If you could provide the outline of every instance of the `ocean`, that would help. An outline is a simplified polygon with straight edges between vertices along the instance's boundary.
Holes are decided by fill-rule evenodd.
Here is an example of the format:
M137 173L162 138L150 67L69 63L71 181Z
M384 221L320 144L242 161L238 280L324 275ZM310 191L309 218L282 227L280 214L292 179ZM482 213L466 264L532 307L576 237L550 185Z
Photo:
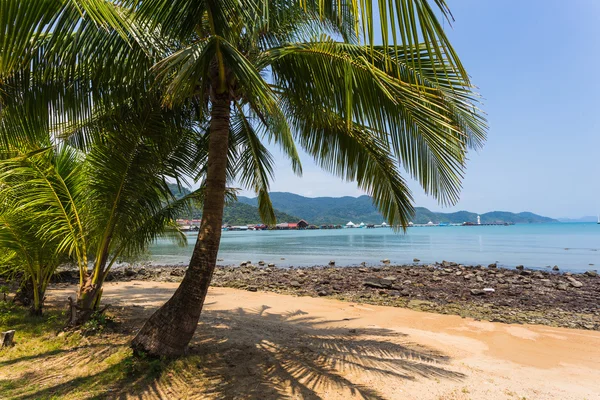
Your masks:
M519 224L508 226L469 226L417 227L409 228L406 233L396 233L390 228L287 231L223 231L219 256L221 265L230 265L249 260L256 263L260 260L282 267L326 265L332 260L339 266L354 266L365 262L370 265L379 265L382 259L389 259L392 264L411 264L416 257L422 263L440 262L444 260L470 265L497 263L502 266L511 268L520 265L534 269L546 269L558 264L561 271L581 272L600 268L600 225L593 223L552 223L548 224ZM183 248L161 238L150 247L149 261L156 265L188 264L197 235L189 233L188 246Z

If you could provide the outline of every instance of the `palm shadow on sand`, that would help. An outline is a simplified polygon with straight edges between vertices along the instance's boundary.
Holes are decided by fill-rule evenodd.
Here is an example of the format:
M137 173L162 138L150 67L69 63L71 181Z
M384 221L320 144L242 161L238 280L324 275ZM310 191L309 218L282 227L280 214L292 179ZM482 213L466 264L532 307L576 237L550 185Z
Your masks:
M279 314L269 312L268 305L256 309L237 309L233 311L205 311L187 356L180 360L164 363L163 373L150 377L143 370L140 375L109 381L119 366L113 366L95 374L77 378L52 386L43 385L39 391L15 396L20 399L35 399L65 394L75 386L85 385L98 388L101 381L107 390L88 398L149 399L211 399L320 399L335 394L340 398L384 399L383 394L364 383L374 379L381 379L392 384L419 379L439 379L460 380L465 376L450 369L448 357L434 350L411 343L407 335L386 329L337 327L346 321L327 320L311 316L300 310ZM65 355L46 355L45 361Z
M219 366L212 375L219 382L211 390L217 397L254 398L278 398L290 396L295 398L320 399L319 393L344 393L367 399L379 399L384 398L376 390L354 382L345 376L375 376L391 378L395 380L413 380L418 377L431 378L462 379L463 375L448 368L449 358L438 352L408 342L407 335L386 329L366 328L351 329L329 326L343 321L326 320L313 317L299 310L282 314L268 313L268 305L257 309L238 309L233 312L214 311L210 316L213 320L212 329L200 329L194 344L195 352L203 358L210 372L213 366Z

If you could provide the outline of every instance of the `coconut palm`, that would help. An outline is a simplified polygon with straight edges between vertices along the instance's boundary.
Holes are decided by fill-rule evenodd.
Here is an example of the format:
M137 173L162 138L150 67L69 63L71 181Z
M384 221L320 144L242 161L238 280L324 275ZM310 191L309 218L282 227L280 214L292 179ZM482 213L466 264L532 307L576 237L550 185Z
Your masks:
M20 69L33 70L31 60L42 57L39 69L43 74L32 73L46 86L48 75L57 78L42 92L54 94L51 120L74 121L90 119L95 107L100 114L123 101L143 96L149 86L161 87L165 107L192 106L197 125L204 128L208 155L195 158L204 177L205 198L200 231L184 280L171 299L151 317L133 341L134 349L156 355L181 355L195 331L215 265L227 183L233 178L257 192L261 216L268 222L274 219L268 193L273 164L264 142L278 145L292 162L294 171L302 172L295 145L300 145L321 167L347 181L353 181L370 196L390 224L405 226L412 211L412 196L401 173L402 168L438 200L447 205L457 201L468 149L483 144L486 127L467 75L443 31L436 12L449 21L452 17L444 0L410 0L385 1L355 0L78 0L55 0L52 7L40 5L40 12L27 14L18 28L0 33L20 38L5 52L7 61L0 64L0 79L18 79ZM59 19L66 29L55 30ZM68 82L68 90L54 90ZM14 13L29 7L16 6ZM379 31L381 44L374 39Z
M457 200L468 148L481 145L485 137L485 121L475 106L476 100L467 76L442 31L433 11L426 1L408 0L397 2L398 8L384 1L379 2L382 27L392 26L391 38L384 33L383 46L371 42L374 21L370 1L223 1L124 1L135 13L135 20L148 31L157 31L173 45L171 52L152 68L166 91L165 104L170 106L194 99L201 101L200 116L210 121L205 200L201 227L185 278L171 299L149 319L133 341L134 349L157 355L181 355L194 333L216 262L223 211L223 194L226 186L227 150L231 129L249 138L249 152L264 141L277 143L292 161L293 169L300 171L295 145L299 144L321 167L345 180L354 181L370 196L390 223L405 226L412 211L412 197L400 170L400 165L431 194L447 205ZM243 169L246 182L256 190L263 215L267 217L270 204L268 197L269 163L264 155L249 157L257 166L253 172ZM448 12L443 1L435 1L443 12Z
M32 315L42 315L46 289L52 276L59 264L60 260L59 254L56 250L56 242L42 240L37 236L36 228L28 219L28 214L17 212L13 209L3 209L0 213L0 272L6 276L18 277L21 283L20 291L25 291L21 294L26 296L31 303L30 311Z
M63 229L58 229L49 222L58 217L72 219L73 213L68 208L58 209L52 206L41 196L34 197L33 192L42 187L51 187L56 190L44 193L58 200L65 205L69 198L76 198L76 178L79 168L71 150L64 147L56 151L37 150L25 155L16 150L3 151L0 163L0 248L4 256L2 261L3 269L10 268L21 274L24 287L31 285L32 314L41 315L47 285L59 264L67 260L68 239L62 236L69 234Z
M53 267L46 266L42 289L56 267L60 258L71 257L77 264L80 274L80 285L76 302L72 305L71 324L83 323L99 305L103 283L111 267L120 257L138 255L159 235L168 236L185 245L185 237L174 222L177 215L188 210L191 204L200 200L200 189L176 201L168 186L169 180L177 180L192 172L189 167L195 165L194 158L203 153L196 148L196 132L183 125L190 118L182 118L180 110L163 110L157 102L154 108L147 101L142 107L124 106L95 118L70 137L70 144L60 140L50 146L36 149L24 142L20 146L10 148L0 162L0 198L9 199L4 202L7 216L27 215L27 232L23 227L17 234L0 241L0 247L7 248L21 246L20 259L38 257L38 253L31 250L36 243L53 244L40 248L39 255L52 256ZM6 234L17 218L3 219ZM23 248L22 241L35 243ZM82 141L84 129L86 138L93 141Z

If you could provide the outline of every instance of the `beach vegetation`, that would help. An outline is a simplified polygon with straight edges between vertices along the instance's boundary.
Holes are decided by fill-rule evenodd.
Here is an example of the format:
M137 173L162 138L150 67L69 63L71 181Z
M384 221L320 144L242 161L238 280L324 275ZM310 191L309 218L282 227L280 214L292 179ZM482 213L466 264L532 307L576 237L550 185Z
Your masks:
M30 1L9 0L2 3L4 20L22 22L2 31L0 73L2 114L0 138L26 156L35 155L22 144L44 131L52 142L61 137L79 153L97 149L93 168L83 170L99 172L94 185L81 185L81 197L95 199L79 210L70 202L59 230L68 234L61 243L77 261L81 274L78 308L88 314L98 306L106 273L119 254L140 248L118 234L137 232L126 216L129 211L165 202L160 190L171 171L146 177L143 167L135 182L127 180L139 163L150 170L162 164L157 155L182 138L180 130L154 129L156 120L144 112L170 112L182 116L196 134L197 154L190 161L170 152L202 189L202 223L186 275L172 298L149 319L132 343L136 352L154 356L180 356L194 334L215 267L228 188L235 183L256 193L261 220L269 225L277 221L268 192L275 166L269 146L278 148L298 175L302 172L298 146L325 170L345 181L353 181L368 195L390 225L406 227L413 212L413 199L403 172L420 183L426 192L445 204L456 203L469 149L482 146L487 127L470 79L443 30L441 21L453 19L445 1L403 0L397 2L358 0L345 1L245 0L212 2L204 0L110 0ZM85 224L73 212L100 216ZM93 264L92 273L87 273L88 253ZM153 235L140 234L135 236L147 240Z
M171 193L167 180L181 178L199 153L193 141L194 132L179 123L179 113L146 104L142 115L130 107L121 108L94 120L85 127L95 139L86 143L71 135L70 141L47 138L46 142L23 142L18 145L8 145L0 164L0 195L4 206L0 215L0 247L3 251L3 272L6 276L10 271L22 277L23 284L32 283L33 299L32 312L40 314L46 287L59 264L72 262L79 270L79 288L77 298L71 305L70 325L82 325L99 309L103 281L116 261L139 255L158 235L168 237L182 245L186 243L185 236L174 222L175 217L200 201L201 190L197 190L178 199Z

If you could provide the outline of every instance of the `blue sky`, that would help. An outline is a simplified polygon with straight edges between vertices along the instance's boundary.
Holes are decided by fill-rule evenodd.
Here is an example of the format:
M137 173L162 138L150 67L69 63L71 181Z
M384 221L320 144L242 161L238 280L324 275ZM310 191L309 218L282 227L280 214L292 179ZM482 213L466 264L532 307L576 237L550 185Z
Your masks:
M483 109L488 115L490 127L488 140L483 150L470 154L460 202L452 208L442 208L431 198L426 196L416 183L410 184L417 205L440 211L468 210L481 213L493 210L530 211L553 217L574 217L597 214L600 210L600 78L596 75L600 65L600 0L447 0L456 20L447 32L453 44L484 99ZM311 197L322 196L357 196L364 194L352 183L343 182L318 168L303 154L304 175L298 178L292 173L288 162L275 152L278 165L271 191L287 191Z

